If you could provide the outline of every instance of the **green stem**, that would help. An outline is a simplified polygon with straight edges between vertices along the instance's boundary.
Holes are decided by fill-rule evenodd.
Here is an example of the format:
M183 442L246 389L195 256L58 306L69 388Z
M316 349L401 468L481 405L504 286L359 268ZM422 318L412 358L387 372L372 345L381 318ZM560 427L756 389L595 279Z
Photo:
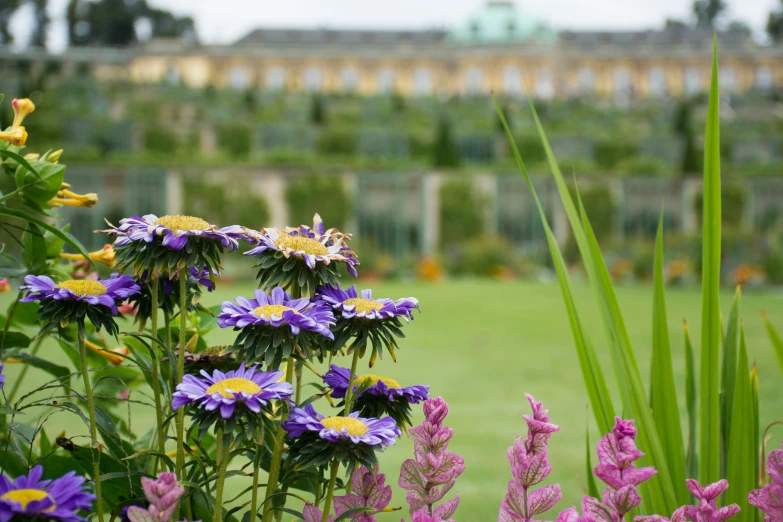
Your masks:
M302 381L303 366L301 361L297 361L295 365L296 387L295 401L297 405L301 403Z
M99 522L103 522L103 513L99 464L100 458L100 453L99 444L97 438L97 427L94 402L93 397L93 393L88 372L86 348L85 345L85 326L83 320L78 322L78 341L80 353L80 359L81 367L87 400L90 424L91 444L93 459L93 468L95 487L97 516Z
M163 470L163 455L165 455L165 438L163 418L163 409L162 405L160 385L159 348L157 343L153 341L151 346L152 364L152 380L156 411L158 450L161 455L158 460L159 467ZM150 283L152 304L151 313L151 326L153 339L158 339L158 312L159 282L157 278L153 278Z
M281 413L281 424L277 432L275 448L272 457L265 498L268 499L274 492L277 488L282 459L283 448L285 440L285 431L282 426L282 422L285 421L288 415L288 411ZM286 380L289 384L293 382L294 366L294 360L291 356L287 361L286 374ZM264 504L262 522L269 522L271 519L271 508L272 502L267 500Z
M339 466L339 462L336 458L332 463L331 468L331 475L326 497L325 499L322 522L327 522L332 505L336 480Z
M350 409L354 398L353 396L354 382L356 375L356 371L358 363L359 357L359 350L355 350L353 356L348 388L346 392L345 408L344 412L344 416L347 416L351 411Z
M178 383L182 382L184 374L184 363L186 340L187 316L187 281L189 273L188 268L184 268L179 273L180 307L180 336L178 354L177 375L176 379ZM184 408L180 408L177 413L176 421L177 423L177 444L176 465L175 469L177 478L181 483L184 479L182 472L184 465ZM175 519L179 519L179 510L180 506L178 505L175 512Z
M263 451L265 431L262 425L260 438L257 445L255 458L254 459L253 484L251 501L250 522L254 522L257 518L258 514L257 502L258 494L258 487L261 465L262 451Z
M12 403L21 384L24 380L30 365L24 364L22 368L8 396L8 404ZM43 336L39 337L30 352L30 355L35 356L37 353L43 341L47 336L45 333Z
M222 429L219 429L217 435L217 442L218 454L220 454L218 475L216 487L216 502L214 518L214 522L222 522L223 516L223 510L222 506L223 500L223 493L224 485L228 463L230 459L230 441L227 447L224 444L224 433Z
M0 360L2 360L4 344L11 324L16 310L20 300L24 294L24 290L20 290L10 310L4 326L2 339L0 339Z

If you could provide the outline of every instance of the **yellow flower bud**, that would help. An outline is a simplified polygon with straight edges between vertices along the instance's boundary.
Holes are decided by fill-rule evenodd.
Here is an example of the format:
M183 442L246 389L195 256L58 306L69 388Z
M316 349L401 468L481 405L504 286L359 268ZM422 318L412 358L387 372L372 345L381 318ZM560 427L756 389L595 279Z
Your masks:
M99 355L103 357L113 365L117 366L121 364L125 361L125 357L121 355L128 355L129 351L127 347L119 347L112 350L108 350L88 340L85 340L85 346Z
M23 126L12 128L8 131L0 132L0 140L6 141L14 145L19 146L23 146L26 142L28 134Z
M49 200L48 204L53 207L65 206L82 207L92 208L98 201L98 195L94 193L88 193L83 195L77 194L67 189L62 188L67 183L63 183L60 190L55 198Z
M102 249L89 253L89 259L90 261L103 264L110 268L114 267L115 261L115 251L111 244L106 244ZM59 255L60 258L77 261L85 261L85 257L80 254L61 253Z
M35 105L30 99L26 98L14 99L12 103L15 116L12 124L12 128L16 128L20 126L27 115L35 111Z
M63 153L63 149L59 149L50 153L46 158L45 161L50 163L57 164Z
M3 278L0 282L0 293L6 293L10 291L10 284L7 278Z
M24 154L24 159L28 161L36 161L40 159L40 154L38 153L29 153L25 155Z

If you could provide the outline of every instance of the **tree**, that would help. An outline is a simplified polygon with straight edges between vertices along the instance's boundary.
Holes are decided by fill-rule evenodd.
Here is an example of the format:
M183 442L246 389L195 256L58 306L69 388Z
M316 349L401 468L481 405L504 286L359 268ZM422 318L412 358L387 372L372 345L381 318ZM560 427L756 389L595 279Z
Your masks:
M3 44L8 44L13 42L13 36L9 29L10 20L20 5L20 0L0 0L0 38Z
M35 24L31 38L30 45L37 47L45 48L48 31L48 27L50 20L47 12L48 0L33 0L34 10Z
M714 27L717 20L725 11L727 6L724 0L695 0L693 6L693 10L696 17L696 25L699 27Z
M459 159L455 143L452 134L451 122L446 116L442 116L438 123L437 132L433 148L433 163L435 167L456 167L459 163Z
M317 93L313 95L311 109L311 122L315 125L323 125L326 120L326 110L324 101L321 96L321 95Z
M739 33L743 34L746 37L751 37L752 31L748 24L743 21L739 20L734 20L728 23L727 29L728 32Z
M777 9L771 12L770 12L767 23L766 28L767 33L774 42L783 42L783 2L782 0Z

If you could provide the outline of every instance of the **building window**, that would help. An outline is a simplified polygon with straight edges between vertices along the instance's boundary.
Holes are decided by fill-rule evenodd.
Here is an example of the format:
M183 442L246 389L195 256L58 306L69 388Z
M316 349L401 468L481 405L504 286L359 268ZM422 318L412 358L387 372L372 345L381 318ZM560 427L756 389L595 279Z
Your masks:
M737 91L737 74L735 69L731 67L721 67L719 73L719 77L720 89L722 92L733 93Z
M483 74L481 69L477 67L469 67L465 74L465 92L468 94L479 94L483 89Z
M520 95L522 90L522 75L519 69L513 66L504 67L502 79L503 90L507 95L516 96Z
M167 68L165 75L165 82L170 85L179 85L181 82L181 74L178 68L172 66Z
M245 90L250 86L251 80L251 74L247 67L241 66L235 66L230 69L228 81L231 88L237 90Z
M595 93L595 74L593 70L589 68L582 68L578 71L577 76L578 90L580 94L587 95Z
M359 86L360 78L360 74L358 70L354 67L345 67L341 72L340 77L341 87L343 91L348 92L354 92L358 90Z
M268 90L273 91L283 90L285 88L286 78L286 71L280 67L271 67L265 71L265 85Z
M701 83L701 73L698 69L694 68L686 68L684 72L684 90L685 94L692 95L700 92L702 88Z
M432 94L433 84L432 74L430 70L423 68L418 68L414 71L413 86L413 93L420 96Z
M386 94L390 94L394 92L395 88L395 70L388 68L383 68L378 71L377 76L377 89L379 93Z
M756 68L754 75L754 87L758 89L768 90L774 87L774 79L773 74L770 68L765 66L761 66Z
M316 92L322 90L323 78L323 74L321 69L316 67L308 67L304 73L304 87L306 91L311 92Z
M632 74L630 70L624 67L614 68L612 75L612 83L613 93L616 95L627 95L631 94L632 88Z
M554 88L551 69L545 67L537 69L536 76L536 95L541 98L548 99L554 97Z
M666 75L665 70L661 67L653 67L649 69L648 84L648 91L650 96L659 97L665 96L667 92Z

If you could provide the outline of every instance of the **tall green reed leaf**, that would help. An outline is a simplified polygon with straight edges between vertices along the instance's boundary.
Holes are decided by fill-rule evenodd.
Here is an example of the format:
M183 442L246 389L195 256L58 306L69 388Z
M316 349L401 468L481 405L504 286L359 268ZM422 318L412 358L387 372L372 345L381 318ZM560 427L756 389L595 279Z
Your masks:
M721 477L720 404L719 397L720 387L720 370L719 365L721 342L720 298L719 293L720 277L721 227L721 182L720 173L719 98L718 77L717 44L714 38L712 74L705 135L703 217L702 311L700 382L700 414L699 477L702 484L717 482Z
M570 276L559 246L550 227L542 205L539 199L509 128L502 110L493 93L493 99L499 117L508 137L511 148L518 166L532 194L540 215L545 231L548 245L552 258L567 311L586 388L597 424L602 433L611 431L614 421L615 412L602 370L595 350L586 334L579 316L574 298Z
M783 339L771 321L768 315L764 312L763 318L770 340L778 360L782 372L783 370Z
M689 477L696 477L698 473L698 467L697 444L696 445L698 419L697 398L697 391L694 350L691 340L687 322L683 322L685 350L686 380L686 400L688 419L687 450L687 473Z
M679 408L673 370L670 339L667 317L663 265L663 211L661 211L656 238L654 261L653 332L651 375L651 404L655 423L667 461L671 478L674 484L679 502L683 504L688 502L689 494L685 484L686 476L686 462Z
M736 290L730 313L725 336L723 340L723 358L721 370L721 392L720 400L721 422L721 434L723 438L723 453L722 458L725 466L729 446L731 421L734 399L735 381L737 373L737 355L739 344L739 308L741 296L741 290L739 285Z
M738 362L736 374L736 388L732 408L732 422L730 426L731 433L726 464L726 478L731 486L726 493L726 504L736 503L740 506L741 510L734 520L738 522L753 522L757 511L747 503L747 493L756 487L756 456L757 443L754 439L756 432L754 425L754 418L753 393L744 331L744 327L740 324L740 343Z

